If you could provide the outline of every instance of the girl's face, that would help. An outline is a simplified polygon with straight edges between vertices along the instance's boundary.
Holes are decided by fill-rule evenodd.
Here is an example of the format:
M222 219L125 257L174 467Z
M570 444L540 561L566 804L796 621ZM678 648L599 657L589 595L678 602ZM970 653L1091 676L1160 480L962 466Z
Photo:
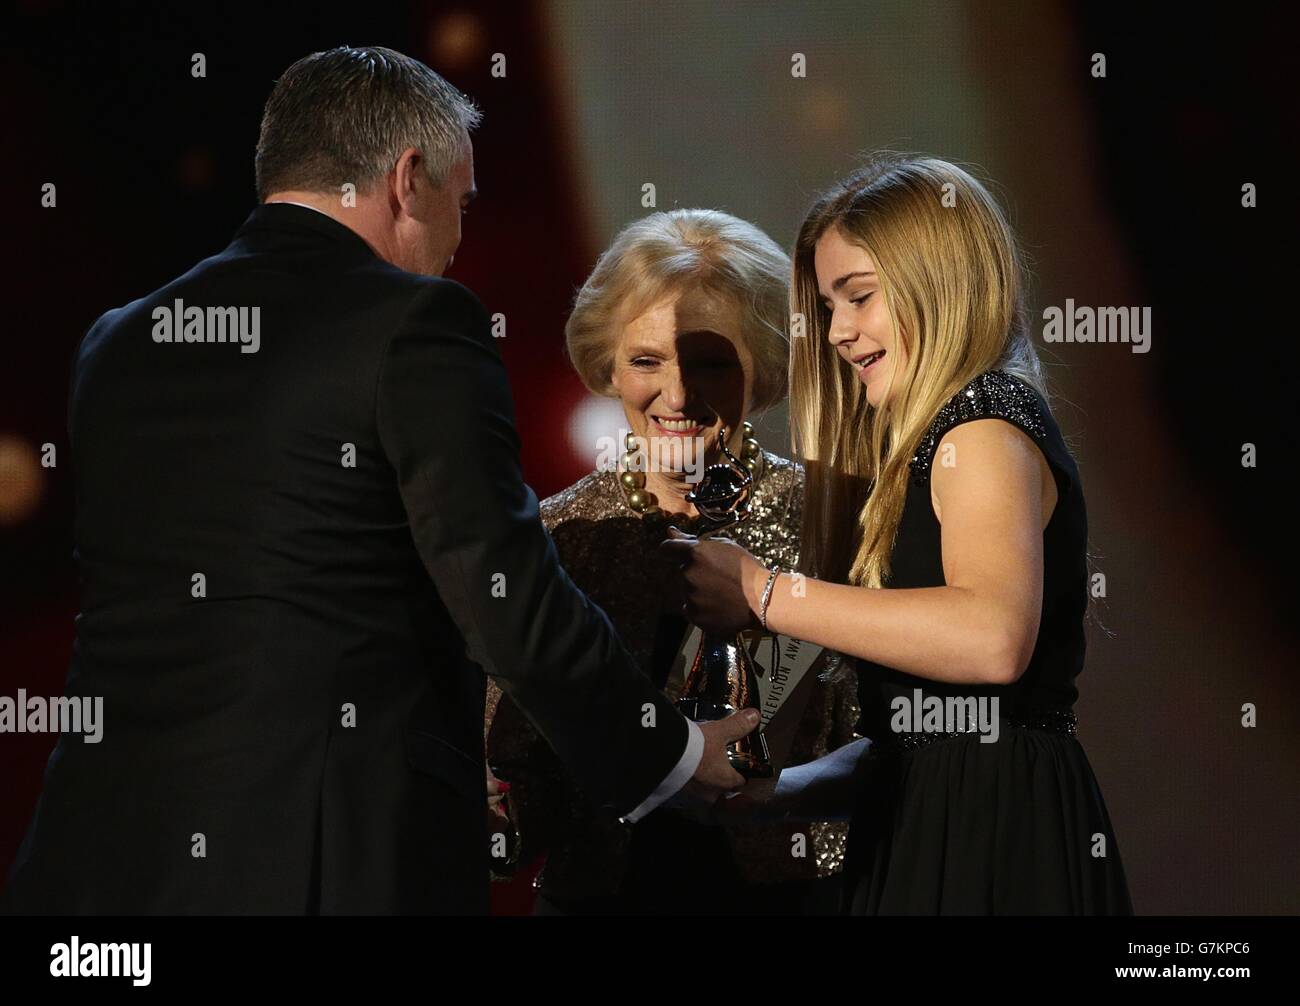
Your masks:
M752 356L743 338L741 313L735 306L705 290L694 289L668 296L628 322L618 338L611 381L623 405L632 433L661 444L674 443L681 449L663 451L662 460L677 456L690 472L714 454L724 424L732 436L745 417L752 385Z
M907 360L906 345L894 336L891 319L873 261L863 248L848 241L837 228L832 227L819 240L815 249L815 267L818 289L831 316L828 332L829 342L844 362L865 385L868 402L875 408L884 400L893 375L901 372Z

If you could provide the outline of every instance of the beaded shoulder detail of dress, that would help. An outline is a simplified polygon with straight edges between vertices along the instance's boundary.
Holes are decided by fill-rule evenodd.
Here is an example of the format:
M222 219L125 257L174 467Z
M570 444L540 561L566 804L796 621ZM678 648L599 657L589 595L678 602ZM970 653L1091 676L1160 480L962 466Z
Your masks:
M942 407L928 428L909 464L913 480L919 485L928 485L934 455L944 434L958 423L985 418L1001 418L1014 424L1036 440L1044 438L1047 432L1042 403L1036 391L1018 379L1002 371L989 371L974 378Z

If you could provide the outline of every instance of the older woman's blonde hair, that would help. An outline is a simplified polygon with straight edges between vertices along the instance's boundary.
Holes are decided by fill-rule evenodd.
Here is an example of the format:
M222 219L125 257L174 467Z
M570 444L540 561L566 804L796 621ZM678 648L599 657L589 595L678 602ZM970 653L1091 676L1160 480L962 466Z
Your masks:
M621 327L666 296L690 289L704 289L730 301L742 312L741 331L753 360L750 408L757 413L782 401L786 395L789 359L788 326L790 259L759 227L723 212L706 209L678 209L653 213L625 227L599 259L593 271L579 291L565 329L567 354L585 385L595 393L612 397L611 376Z

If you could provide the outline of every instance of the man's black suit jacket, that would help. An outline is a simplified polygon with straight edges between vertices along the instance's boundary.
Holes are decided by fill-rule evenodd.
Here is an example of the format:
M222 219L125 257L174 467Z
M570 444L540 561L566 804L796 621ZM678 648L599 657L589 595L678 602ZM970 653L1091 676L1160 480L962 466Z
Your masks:
M606 618L564 574L521 472L508 381L486 312L475 296L455 282L410 274L383 262L352 230L309 208L280 204L256 208L229 247L154 294L102 317L84 337L74 366L70 415L82 599L67 694L103 697L103 739L95 745L65 734L50 758L42 797L3 897L6 913L383 913L484 911L487 894L483 737L484 671L495 676L592 792L622 814L632 810L671 771L687 745L686 723L635 667ZM155 307L260 307L259 349L244 353L239 342L155 342Z

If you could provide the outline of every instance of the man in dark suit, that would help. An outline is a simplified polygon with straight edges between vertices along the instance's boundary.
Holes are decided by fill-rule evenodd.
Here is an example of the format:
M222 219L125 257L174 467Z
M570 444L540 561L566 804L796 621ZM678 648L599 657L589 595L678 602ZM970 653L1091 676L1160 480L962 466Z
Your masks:
M754 727L756 715L690 725L636 668L604 616L564 575L520 471L509 384L482 305L466 288L439 278L459 244L461 212L474 193L470 132L479 116L472 104L424 65L389 50L343 48L301 59L279 80L266 106L257 158L259 205L226 249L155 293L100 318L77 351L70 410L82 599L67 694L103 697L102 739L94 745L65 733L50 759L41 800L4 894L3 910L18 913L299 913L480 912L486 909L486 800L482 732L485 672L495 676L589 789L633 820L689 782L707 800L744 782L727 764L725 744Z

